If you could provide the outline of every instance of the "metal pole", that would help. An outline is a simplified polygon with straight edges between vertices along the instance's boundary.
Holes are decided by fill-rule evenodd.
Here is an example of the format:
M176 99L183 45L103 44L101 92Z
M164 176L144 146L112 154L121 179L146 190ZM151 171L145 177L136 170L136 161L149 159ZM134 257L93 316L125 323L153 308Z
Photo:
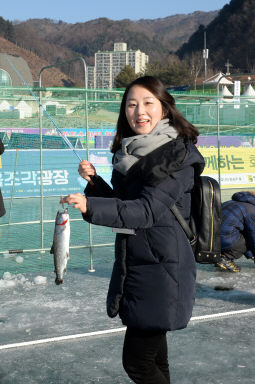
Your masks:
M86 154L88 162L89 160L89 142L88 113L88 87L87 83L88 79L87 72L87 67L84 59L82 57L81 59L83 62L84 66L85 88L85 112L86 132ZM90 268L87 270L90 272L95 272L95 270L93 264L93 243L92 226L93 225L89 224L89 242L90 248L89 246L90 262Z
M84 74L85 100L85 119L86 137L86 141L87 151L86 149L87 160L89 160L88 140L88 107L87 88L87 83L88 85L87 76L88 78L87 71L87 66L85 60L81 57L79 56L72 59L60 62L58 62L54 64L42 67L39 74L39 85L41 89L42 83L42 72L47 69L58 66L75 61L79 60L82 61L84 70Z
M75 149L74 148L70 141L68 139L59 128L49 113L40 105L49 118L50 119L57 130L57 131L62 137L65 141L68 146L72 149L74 153L80 161L82 160ZM83 58L79 57L76 58L62 62L60 62L50 65L44 67L40 70L39 77L39 84L41 89L41 77L43 70L56 66L61 65L61 64L70 62L80 59L78 60L82 59L85 65L85 62ZM86 68L84 68L85 73L86 75ZM86 76L85 74L85 78L86 80Z
M40 200L41 220L41 248L44 249L44 208L43 189L43 162L42 143L42 123L43 111L41 108L42 103L41 84L41 78L39 81L39 88L40 86L39 95L39 106L38 106L40 135Z
M12 189L10 205L9 212L9 226L11 222L12 211L13 199L15 191L15 186L16 174L18 159L18 153L19 149L16 149L16 153L15 162L13 178Z
M204 76L205 76L204 80L206 80L207 76L207 56L206 41L206 32L204 32Z
M219 184L221 188L221 180L220 163L220 116L219 99L219 87L221 79L226 77L226 75L222 75L219 79L217 83L217 132L218 158L218 172ZM241 75L242 74L235 74L231 76L233 77L237 77Z

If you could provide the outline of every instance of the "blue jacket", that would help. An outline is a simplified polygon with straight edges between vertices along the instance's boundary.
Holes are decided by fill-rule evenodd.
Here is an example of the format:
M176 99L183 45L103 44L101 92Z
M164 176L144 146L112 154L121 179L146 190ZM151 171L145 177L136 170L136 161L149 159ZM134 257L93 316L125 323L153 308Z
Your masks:
M236 193L232 196L232 200L227 201L222 204L222 216L221 239L221 247L223 250L228 249L233 249L240 238L243 235L246 241L247 253L246 251L245 256L250 257L255 257L255 195L245 191Z
M204 161L197 149L192 143L181 138L177 138L145 156L132 166L125 177L114 169L112 176L113 191L98 176L94 188L87 186L84 192L88 198L88 212L83 218L91 223L106 226L121 228L135 228L135 235L117 234L115 246L115 259L107 299L107 311L110 318L119 315L124 325L145 330L171 330L185 328L191 316L195 297L195 286L196 270L194 256L186 236L170 209L175 202L188 221L190 213L190 192L194 184L194 173L200 174L204 166ZM101 199L100 194L108 198Z

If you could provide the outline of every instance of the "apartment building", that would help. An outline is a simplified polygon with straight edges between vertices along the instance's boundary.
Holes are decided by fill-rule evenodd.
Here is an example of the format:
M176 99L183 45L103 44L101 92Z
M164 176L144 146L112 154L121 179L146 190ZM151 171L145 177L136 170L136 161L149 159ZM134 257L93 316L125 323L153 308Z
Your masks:
M88 75L88 86L91 88L99 88L110 89L114 87L114 81L116 77L121 71L125 66L129 65L133 67L136 73L142 72L149 60L149 56L139 50L127 50L127 44L118 42L119 43L114 43L114 51L99 51L95 53L95 62L94 71L91 66Z
M88 88L95 88L95 67L93 66L87 66L88 76Z

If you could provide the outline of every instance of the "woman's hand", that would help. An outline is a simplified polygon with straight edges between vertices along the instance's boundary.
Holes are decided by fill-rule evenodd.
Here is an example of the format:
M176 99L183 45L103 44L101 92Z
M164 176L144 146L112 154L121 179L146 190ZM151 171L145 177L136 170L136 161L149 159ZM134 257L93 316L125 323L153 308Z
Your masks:
M96 170L92 163L86 160L82 160L79 165L78 171L81 177L88 181L92 186L93 184L93 183L90 176L92 176L96 175Z
M66 204L71 205L73 204L73 207L79 209L81 213L85 214L87 211L87 200L84 195L83 195L80 193L76 193L74 194L70 194L62 198L61 197L60 204L68 203Z

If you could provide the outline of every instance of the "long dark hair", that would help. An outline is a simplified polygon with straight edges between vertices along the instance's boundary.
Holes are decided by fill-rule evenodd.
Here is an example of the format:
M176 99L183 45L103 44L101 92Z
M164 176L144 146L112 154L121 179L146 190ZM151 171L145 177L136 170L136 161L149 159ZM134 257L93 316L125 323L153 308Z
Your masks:
M161 102L163 111L164 118L169 118L170 125L171 123L177 131L179 135L190 139L193 143L197 143L197 137L199 133L198 129L188 122L184 117L177 109L175 105L175 101L173 97L168 93L165 87L162 82L158 79L154 77L150 76L144 76L138 78L129 84L126 89L123 96L120 108L120 111L117 123L117 131L112 145L111 152L114 153L121 148L121 144L123 139L134 135L134 133L131 129L127 120L125 111L126 105L127 96L130 89L135 85L139 85L145 88L149 91Z

